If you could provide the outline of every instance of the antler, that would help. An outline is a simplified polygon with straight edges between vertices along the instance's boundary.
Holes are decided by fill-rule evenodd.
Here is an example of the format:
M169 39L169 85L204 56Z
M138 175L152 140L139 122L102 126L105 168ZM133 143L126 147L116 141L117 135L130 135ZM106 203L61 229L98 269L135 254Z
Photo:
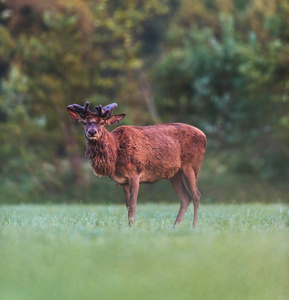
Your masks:
M99 117L101 117L105 119L109 118L112 114L113 108L114 110L117 106L117 104L115 103L111 103L113 104L110 104L102 108L102 105L96 106L95 105L96 111L96 115Z
M73 111L78 113L82 118L84 118L88 115L95 115L104 119L105 119L109 118L112 114L113 108L114 110L117 106L117 104L115 103L110 104L104 107L101 106L103 105L95 106L96 110L96 112L95 113L90 111L89 108L90 103L88 102L87 101L83 107L77 104L69 105L68 108Z
M83 117L84 117L88 114L91 114L91 112L88 108L90 104L89 102L88 103L87 101L83 107L77 104L70 105L70 108L74 108L72 109L77 112Z

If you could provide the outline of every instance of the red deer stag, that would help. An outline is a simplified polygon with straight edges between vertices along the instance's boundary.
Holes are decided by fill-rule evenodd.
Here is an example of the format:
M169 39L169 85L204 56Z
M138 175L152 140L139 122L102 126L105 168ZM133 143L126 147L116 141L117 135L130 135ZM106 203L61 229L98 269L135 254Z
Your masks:
M193 227L196 228L200 196L197 186L197 176L205 153L206 137L204 133L196 128L185 124L177 123L147 126L121 126L110 132L105 129L105 125L113 125L119 123L127 114L112 115L112 110L117 107L116 102L106 106L96 106L96 112L90 112L89 107L89 102L85 102L85 107L75 104L67 106L67 111L72 119L82 123L84 127L87 145L86 154L91 160L91 167L96 175L107 176L123 187L128 214L129 226L134 225L139 183L153 183L162 179L169 179L180 199L180 208L173 227L180 223L192 199L194 204L194 214Z

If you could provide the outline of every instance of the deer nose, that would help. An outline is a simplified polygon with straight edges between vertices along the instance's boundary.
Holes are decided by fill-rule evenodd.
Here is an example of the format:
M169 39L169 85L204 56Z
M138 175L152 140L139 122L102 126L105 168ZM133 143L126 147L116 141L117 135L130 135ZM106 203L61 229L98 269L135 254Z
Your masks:
M89 136L95 136L96 134L96 130L94 129L89 129L88 132Z

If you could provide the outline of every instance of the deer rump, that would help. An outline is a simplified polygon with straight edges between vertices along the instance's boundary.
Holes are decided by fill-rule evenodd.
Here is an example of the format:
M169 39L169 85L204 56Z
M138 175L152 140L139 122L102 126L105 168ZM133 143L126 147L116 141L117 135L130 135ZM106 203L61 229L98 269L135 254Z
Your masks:
M197 175L202 162L205 151L206 139L203 133L196 128L185 124L173 123L171 124L144 126L121 126L111 132L111 136L115 139L117 146L115 161L104 162L102 157L95 156L96 153L103 153L103 151L97 151L90 142L92 149L87 149L87 155L90 156L89 153L93 153L94 157L90 157L93 170L98 175L109 175L116 183L121 185L128 184L129 177L135 175L139 175L139 183L153 183L162 179L170 179L185 166L189 166L193 172ZM100 164L108 165L112 163L116 164L110 168L110 174L104 174L99 168ZM100 145L95 142L95 146Z

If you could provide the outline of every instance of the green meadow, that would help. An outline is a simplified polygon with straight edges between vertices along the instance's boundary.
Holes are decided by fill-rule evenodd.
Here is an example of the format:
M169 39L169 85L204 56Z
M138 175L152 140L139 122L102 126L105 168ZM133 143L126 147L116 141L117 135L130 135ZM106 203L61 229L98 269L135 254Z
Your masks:
M117 299L211 299L269 300L288 299L289 257L289 206L285 204L208 205L201 205L199 212L198 229L192 230L192 206L188 211L180 227L172 231L172 225L178 210L178 204L149 204L137 205L137 227L128 229L125 205L20 205L0 207L0 222L1 226L0 243L0 299L4 300Z

